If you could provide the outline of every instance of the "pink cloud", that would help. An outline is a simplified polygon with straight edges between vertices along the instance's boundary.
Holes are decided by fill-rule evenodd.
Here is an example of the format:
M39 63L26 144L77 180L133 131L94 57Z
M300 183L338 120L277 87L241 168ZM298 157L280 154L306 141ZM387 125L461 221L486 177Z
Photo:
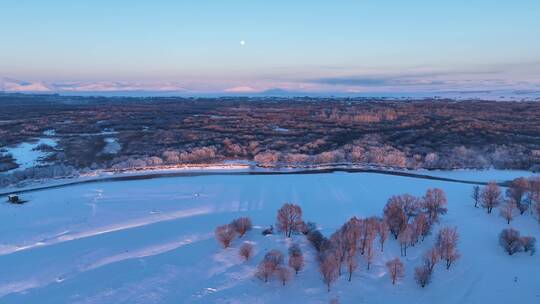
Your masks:
M233 93L244 93L259 92L259 90L253 88L248 86L236 86L238 87L233 87L225 89L224 92Z

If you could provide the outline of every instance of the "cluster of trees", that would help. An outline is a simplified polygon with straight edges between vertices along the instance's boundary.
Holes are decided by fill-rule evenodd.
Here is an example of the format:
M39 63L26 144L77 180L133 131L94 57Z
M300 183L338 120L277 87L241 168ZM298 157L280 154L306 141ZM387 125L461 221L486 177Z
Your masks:
M258 266L257 277L267 282L272 276L276 276L281 281L284 286L289 279L291 278L291 273L290 269L293 269L296 275L304 266L304 257L301 249L298 244L293 244L288 251L288 262L285 266L283 260L283 255L280 251L275 249L268 252ZM302 219L302 209L297 205L289 203L285 203L278 211L277 216L276 225L279 231L283 232L288 238L294 233L300 233L304 228L304 223ZM271 234L273 229L263 231L263 235Z
M480 206L486 209L488 214L492 212L493 208L500 207L500 216L504 218L509 225L514 218L514 214L518 213L522 215L526 214L529 209L531 214L535 213L540 224L540 176L533 176L528 178L520 177L511 181L508 185L504 195L502 189L494 182L490 182L484 187L474 186L471 195L474 201L476 207ZM522 251L527 252L533 255L535 251L536 238L532 236L521 236L518 230L511 228L506 228L499 235L499 243L509 255Z
M532 236L521 236L519 231L513 228L503 229L499 235L499 243L509 255L513 255L515 253L523 251L533 255L536 250L535 243L536 245L536 238Z
M234 220L231 223L219 226L215 230L215 236L218 241L222 244L224 248L228 248L236 236L242 237L248 231L252 229L252 224L251 220L247 217L241 217Z
M272 250L268 252L258 266L256 276L265 282L268 282L273 277L275 277L284 285L291 279L292 275L291 267L297 273L303 268L303 256L301 251L297 245L293 245L289 250L289 255L288 266L284 264L284 258L282 253L278 250Z
M268 252L258 266L256 276L267 283L270 278L275 277L284 285L291 279L292 273L291 269L293 269L296 275L304 266L304 259L303 254L300 248L297 244L293 244L289 249L287 266L285 264L283 255L281 251L275 249Z
M389 199L383 211L384 216L380 218L374 216L363 219L356 217L350 219L328 238L323 235L317 228L316 224L302 221L302 211L300 206L286 203L278 210L277 219L277 227L288 237L296 233L305 235L307 240L310 241L317 253L317 259L323 280L329 291L332 283L343 273L344 264L348 275L348 280L351 281L353 273L358 269L359 258L363 257L368 271L378 250L383 252L385 242L391 234L400 244L402 256L406 256L408 247L413 246L424 239L431 231L434 224L439 222L439 217L447 212L447 198L441 189L428 189L424 197L417 197L407 194L394 196ZM440 259L445 260L447 269L460 257L457 249L458 235L456 229L445 228L439 232L436 245L426 256L425 268L419 270L429 269L429 281L436 262ZM404 275L404 266L397 257L386 264L393 283ZM427 285L428 281L423 280L422 287ZM377 250L375 240L378 240L379 249Z
M29 180L35 180L57 178L64 177L79 176L80 171L71 166L60 164L46 166L34 167L15 171L9 174L0 174L0 187L5 187L23 182Z
M385 207L383 212L385 221L392 235L399 241L401 249L401 255L406 256L408 246L414 246L420 239L422 240L431 233L432 225L439 222L439 216L447 213L447 200L444 193L441 189L435 188L433 189L428 189L424 197L416 197L409 194L405 194L391 197Z
M78 168L136 168L166 164L200 163L217 162L227 159L253 160L264 165L315 165L341 163L369 164L394 167L451 169L458 168L514 168L536 170L540 169L540 154L536 140L529 134L538 134L540 130L539 105L535 103L500 102L496 103L478 102L433 101L426 100L401 102L384 100L340 99L298 98L275 98L267 99L245 98L186 99L180 98L128 98L40 96L2 96L0 104L0 146L9 146L41 136L45 130L55 129L61 152L52 162ZM114 129L122 149L115 155L104 155L103 136L99 135L105 129ZM1 167L13 166L7 158L0 155Z
M474 186L471 195L474 201L475 207L480 206L486 210L489 215L495 207L500 207L500 216L504 218L509 225L514 218L514 214L517 212L521 215L526 214L529 209L531 214L535 213L540 224L540 176L533 176L528 178L521 177L515 179L510 182L504 194L500 186L495 182L489 182L485 187Z
M457 261L461 256L457 248L457 246L459 239L459 235L456 227L451 228L449 227L445 227L438 232L435 245L424 254L421 265L415 268L415 281L423 288L431 282L435 266L440 261L445 261L447 271L455 261Z

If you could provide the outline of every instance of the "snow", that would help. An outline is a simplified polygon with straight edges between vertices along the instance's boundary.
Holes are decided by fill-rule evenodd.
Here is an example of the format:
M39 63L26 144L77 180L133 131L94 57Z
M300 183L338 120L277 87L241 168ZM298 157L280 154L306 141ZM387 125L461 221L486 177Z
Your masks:
M39 138L31 142L26 142L10 147L5 147L5 154L11 154L19 166L16 170L20 170L30 168L42 164L41 160L48 155L48 153L37 149L36 148L41 145L47 145L53 147L57 146L57 141L53 138Z
M121 149L121 146L116 137L108 137L104 139L104 140L106 144L104 148L103 149L103 153L106 154L114 154L118 153Z
M275 131L280 132L289 132L289 129L278 126L275 126L274 129Z
M493 181L500 182L509 181L519 177L529 177L535 174L531 171L519 170L501 170L493 169L479 170L461 169L449 171L435 170L424 170L410 171L408 172L422 174L431 176L448 178L462 180L466 180L482 182L489 182Z
M406 177L367 173L332 173L327 174L255 175L203 175L83 184L26 193L21 196L30 202L23 205L0 204L0 270L0 303L328 303L330 299L337 298L343 303L506 303L537 303L540 299L539 272L540 255L531 256L521 253L509 257L498 244L497 235L507 225L496 211L491 216L473 206L469 196L472 185ZM274 222L277 209L285 202L295 202L302 206L304 219L317 222L325 235L329 235L353 215L364 217L381 214L384 204L391 195L408 192L415 195L422 195L428 187L440 187L448 194L449 212L442 219L442 226L457 226L461 236L459 247L463 257L448 271L441 264L436 267L433 283L422 290L413 280L414 267L420 264L421 255L434 243L433 236L428 237L423 243L409 249L407 258L402 258L406 266L406 277L393 287L384 266L386 261L399 255L399 245L390 239L368 272L363 259L351 282L347 282L346 276L339 278L328 294L316 265L314 251L301 235L289 240L280 235L261 236L261 230ZM306 255L306 267L284 287L274 280L266 284L253 277L257 265L267 251L278 248L284 252L292 242L298 242ZM240 216L249 216L256 227L242 238L234 240L232 248L222 249L212 236L214 228ZM540 236L540 226L531 215L517 217L511 225L526 235ZM439 172L442 176L455 178L454 174L471 179L498 179L509 175L496 171L468 172L458 173ZM255 247L255 255L248 263L241 260L237 252L243 241L250 241Z

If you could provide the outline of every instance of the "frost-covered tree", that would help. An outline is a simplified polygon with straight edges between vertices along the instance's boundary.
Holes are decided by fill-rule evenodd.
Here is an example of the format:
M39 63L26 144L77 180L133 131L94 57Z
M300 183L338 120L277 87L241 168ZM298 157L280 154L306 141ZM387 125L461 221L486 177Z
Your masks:
M323 253L321 257L320 269L321 275L322 273L324 283L327 285L328 293L330 290L330 285L337 279L338 275L338 269L339 265L338 262L338 258L332 250L328 250Z
M267 283L270 278L283 263L283 254L278 250L272 250L268 252L260 263L257 271L256 276Z
M290 267L294 269L296 274L303 268L304 264L304 259L303 254L300 248L296 243L289 248L289 258L288 263Z
M276 268L276 275L278 279L282 282L283 286L285 286L286 282L290 280L291 278L291 271L286 267L282 265L281 265Z
M403 264L399 258L395 258L387 262L386 264L391 280L392 280L392 284L395 284L397 280L403 278L405 274L405 269Z
M509 255L512 255L523 250L523 243L519 231L512 228L508 228L503 230L499 235L499 243L505 250Z
M474 205L475 208L478 208L478 203L480 202L481 194L480 196L480 191L481 191L479 186L478 185L474 185L472 191L471 196L473 199L475 204Z
M400 246L401 256L406 256L407 254L407 249L411 244L413 240L413 233L414 233L413 229L411 225L407 225L405 229L402 230L398 237L398 239Z
M488 214L490 214L491 213L493 208L498 206L501 202L502 199L501 194L501 190L499 186L494 182L490 182L482 189L481 194L481 203L482 207L486 209Z
M331 248L333 251L337 259L338 263L338 274L341 275L342 268L342 264L345 262L347 255L347 243L345 238L344 237L342 230L341 229L332 234L332 235L330 239L329 245L327 249Z
M396 196L392 196L388 201L383 210L384 214L384 219L388 226L390 231L396 240L402 230L406 228L408 220L407 216L402 205L400 198Z
M377 235L377 229L379 221L376 217L371 217L361 221L360 230L361 231L360 236L360 252L363 256L367 248L371 246Z
M438 188L431 188L433 189L428 189L423 199L423 207L428 217L430 223L434 223L438 222L439 215L444 215L447 211L446 204L447 206L447 199L445 194L443 190Z
M535 255L534 254L536 250L535 243L536 245L536 238L531 236L524 236L526 237L522 237L522 241L523 247L525 252L529 252L530 254L531 255Z
M436 246L441 258L442 259L446 260L446 268L449 269L452 264L461 257L457 249L457 245L459 240L459 235L456 227L453 228L447 227L440 230L437 237Z
M415 279L418 284L423 288L428 285L431 281L432 273L429 268L425 265L421 265L423 266L416 267L415 270Z
M349 283L352 279L352 275L353 273L356 269L358 265L358 261L357 260L356 255L348 255L346 260L348 273L349 274L348 279Z
M437 248L438 247L434 247L427 252L426 252L423 259L424 265L428 268L430 272L433 272L434 268L440 259L440 254Z
M527 194L527 203L533 206L537 214L537 218L540 224L540 176L534 176L529 178L529 188Z
M252 229L252 223L249 217L241 217L239 218L234 220L231 224L239 235L239 237L241 237L248 231Z
M378 232L380 247L381 252L384 252L384 244L388 237L389 232L389 228L388 225L385 220L381 220L379 223L378 230Z
M304 224L302 220L302 211L300 206L294 204L286 203L278 210L277 219L277 226L279 230L285 232L286 236L290 237L293 232L301 232Z
M529 178L528 182L529 186L527 195L531 202L536 203L540 203L540 176L533 176Z
M240 256L244 258L245 260L249 260L249 259L253 254L253 245L247 242L244 242L240 248L239 252Z
M500 216L504 218L507 222L507 224L511 224L510 223L513 219L513 211L516 205L513 200L512 198L508 198L500 209Z
M218 241L222 244L224 248L229 248L230 244L235 237L236 235L236 231L232 225L228 224L226 225L218 226L215 230L215 236Z
M526 212L529 206L523 202L524 199L529 187L529 181L525 178L521 177L513 180L512 181L506 191L506 196L512 201L513 201L520 212L521 215Z
M368 243L367 246L365 253L365 257L367 264L367 270L369 270L375 256L374 243L373 241L372 241Z
M422 237L422 241L424 240L425 236L429 235L429 234L431 230L431 224L428 220L427 216L423 213L417 215L412 223L413 235L412 234L413 243L417 243L420 237L421 235Z

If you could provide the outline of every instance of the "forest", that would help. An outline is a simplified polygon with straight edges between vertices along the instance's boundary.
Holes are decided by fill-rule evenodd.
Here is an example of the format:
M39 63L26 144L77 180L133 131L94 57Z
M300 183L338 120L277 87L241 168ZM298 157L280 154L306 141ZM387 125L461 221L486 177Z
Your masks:
M151 97L146 98L108 97L79 97L52 95L1 94L0 102L0 173L17 167L16 161L7 151L7 147L34 140L52 132L58 143L54 148L43 144L37 148L48 152L46 173L33 169L19 175L46 175L53 171L62 173L84 170L146 168L154 166L221 162L227 160L243 160L261 166L304 166L328 164L350 164L412 169L442 169L475 168L521 169L536 171L540 170L540 102L460 101L442 99L402 100L347 98L250 98L246 97L208 98ZM106 148L111 137L118 145L118 149Z

